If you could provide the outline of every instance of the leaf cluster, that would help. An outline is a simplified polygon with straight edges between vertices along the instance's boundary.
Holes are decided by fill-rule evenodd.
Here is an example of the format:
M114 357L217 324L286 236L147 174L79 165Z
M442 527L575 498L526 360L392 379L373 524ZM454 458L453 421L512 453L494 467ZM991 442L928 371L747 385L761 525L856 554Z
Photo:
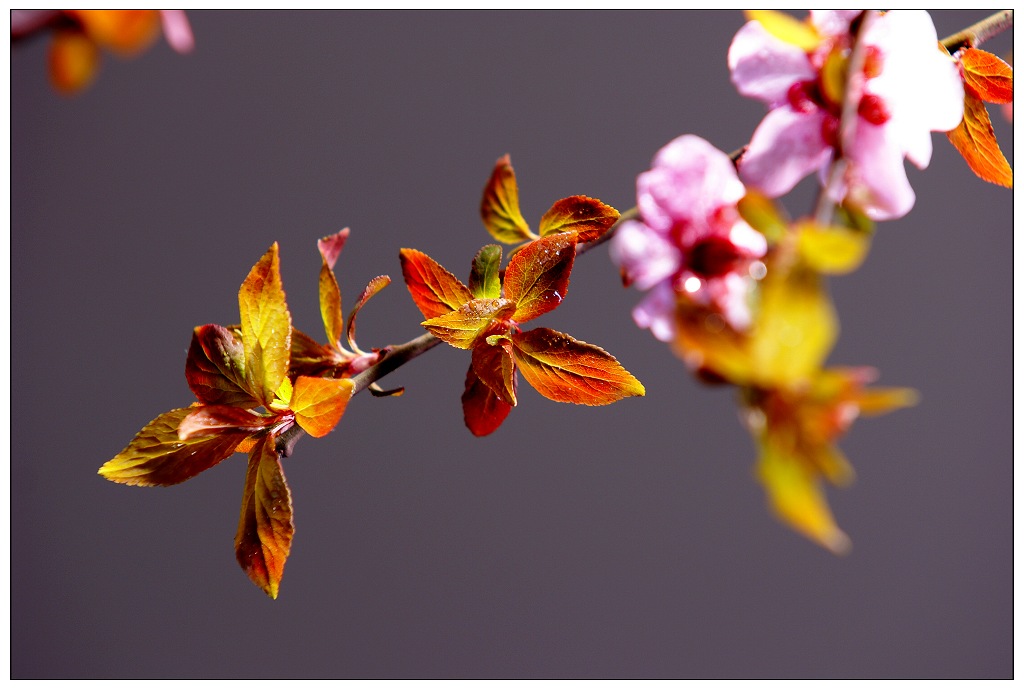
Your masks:
M410 294L426 320L422 324L432 335L456 348L472 351L462 399L465 423L476 436L489 435L499 427L517 403L518 372L543 396L555 401L589 405L607 405L624 397L644 395L644 387L603 349L546 327L523 331L521 325L557 308L567 296L578 243L598 240L618 220L619 212L596 199L580 195L558 200L541 218L538 235L532 232L520 212L516 179L508 155L498 160L483 193L481 216L485 227L494 238L506 243L526 242L515 250L506 268L501 269L502 249L498 244L485 245L474 257L467 286L426 254L413 249L400 250L403 275Z

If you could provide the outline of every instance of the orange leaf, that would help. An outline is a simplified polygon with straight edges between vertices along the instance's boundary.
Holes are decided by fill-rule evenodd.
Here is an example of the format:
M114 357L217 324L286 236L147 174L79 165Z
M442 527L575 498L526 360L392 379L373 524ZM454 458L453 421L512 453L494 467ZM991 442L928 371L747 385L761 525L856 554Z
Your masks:
M256 407L261 403L245 388L246 383L244 374L245 358L242 343L229 329L213 324L195 327L186 362L185 374L188 385L199 401L205 404L226 404L241 407Z
M497 240L509 245L536 238L529 228L520 211L518 197L518 191L514 171L510 162L510 157L506 154L496 162L495 167L484 191L481 207L481 215L487 231Z
M554 401L595 406L609 404L628 396L642 396L646 393L643 385L619 364L615 358L599 347L575 339L567 335L545 328L512 335L515 362L529 384L542 395Z
M983 50L972 48L966 48L959 52L959 58L962 68L964 86L977 98L987 102L1004 104L1013 102L1013 68L995 55Z
M473 366L469 366L466 379L465 390L461 398L463 407L465 425L475 436L480 437L488 435L496 430L503 422L513 407L504 402L487 386L481 381L474 371Z
M355 348L356 316L363 306L375 295L391 283L390 276L382 275L372 279L361 294L349 315L346 327L346 338L350 347Z
M98 473L109 480L122 484L146 486L166 486L180 483L215 465L232 454L248 433L228 431L214 435L183 440L179 436L179 424L196 409L189 407L166 412L150 422L134 437L127 447L101 467Z
M236 558L250 579L272 598L276 599L286 560L288 556L294 533L291 496L274 445L274 437L262 436L251 450L243 495L239 526L235 541Z
M289 407L295 413L296 421L300 427L312 436L318 438L324 436L332 430L340 420L353 393L353 384L351 379L340 379L299 376L296 380Z
M513 318L520 323L528 321L556 308L566 296L575 255L577 239L575 233L557 233L535 241L523 247L512 257L505 273L504 285L506 298L516 303L517 307Z
M77 30L58 30L54 34L48 53L49 76L52 84L59 91L65 94L71 94L90 85L95 78L100 59L99 50L95 42Z
M507 337L501 337L496 345L492 345L482 341L477 343L472 350L471 365L479 380L489 388L505 403L513 406L517 405L515 366L512 356L512 343Z
M599 238L609 230L619 218L619 211L603 203L599 200L584 196L573 196L557 201L541 218L539 232L542 237L561 232L577 232L578 242L590 242Z
M266 427L268 423L273 423L273 419L261 416L251 411L234 406L226 405L203 405L191 408L192 412L181 421L178 428L178 436L182 441L208 436L221 434L229 431L238 431L246 435L250 435Z
M151 44L159 34L160 20L158 10L71 10L67 12L76 16L85 31L94 41L116 52L126 55L134 54Z
M475 299L463 305L457 310L423 322L422 325L435 336L451 345L461 349L470 349L478 336L494 322L509 319L515 310L515 304L507 299Z
M403 276L413 299L425 318L431 319L453 311L473 299L473 294L460 280L424 253L413 249L401 249L400 254Z
M1013 187L1013 172L998 146L988 113L983 102L965 91L964 118L957 128L947 133L947 137L964 158L973 172L983 180L1006 187Z
M281 280L279 263L278 246L276 241L249 273L239 292L242 343L245 350L245 374L248 387L264 406L269 407L282 381L288 374L291 330L291 321Z

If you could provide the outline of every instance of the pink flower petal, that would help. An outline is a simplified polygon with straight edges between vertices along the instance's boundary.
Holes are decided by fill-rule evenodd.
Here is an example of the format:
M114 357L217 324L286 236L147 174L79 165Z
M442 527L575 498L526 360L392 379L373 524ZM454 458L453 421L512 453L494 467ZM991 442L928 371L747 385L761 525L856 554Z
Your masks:
M647 290L675 273L679 266L682 258L680 251L663 236L642 223L634 221L623 223L616 232L610 248L610 254L613 261L622 268L638 289Z
M183 54L191 52L194 47L194 39L189 21L184 10L160 10L163 32L168 44L176 51Z
M642 328L649 329L658 340L669 343L675 339L676 331L675 315L676 305L675 294L668 281L657 284L638 305L632 310L632 315L637 325Z
M728 63L733 83L742 95L760 100L774 107L786 102L788 88L797 82L815 79L816 75L805 52L796 46L784 42L769 34L758 21L751 21L744 25L735 35L728 53Z
M755 131L747 150L739 162L740 177L747 184L757 188L770 197L778 197L788 192L805 176L827 164L833 151L825 142L821 133L825 113L821 110L805 114L796 112L787 105L769 112Z
M645 222L657 231L667 234L675 223L705 222L707 218L722 206L733 205L745 194L745 189L736 174L734 166L728 156L700 137L686 134L674 140L660 150L653 161L653 169L638 176L638 208Z
M902 217L914 206L915 194L907 178L900 146L892 138L893 130L886 125L873 125L859 118L853 148L848 154L851 164L847 174L847 199L859 206L872 220L886 220Z

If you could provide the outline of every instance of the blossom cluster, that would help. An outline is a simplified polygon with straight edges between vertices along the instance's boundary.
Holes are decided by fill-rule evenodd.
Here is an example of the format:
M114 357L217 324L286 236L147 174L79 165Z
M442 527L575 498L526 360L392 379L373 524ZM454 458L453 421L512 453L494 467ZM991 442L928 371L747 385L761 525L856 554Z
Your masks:
M904 169L904 158L924 169L932 153L931 132L955 129L963 117L964 89L957 63L939 47L931 17L923 11L818 11L802 22L774 13L757 13L738 31L727 54L732 80L740 94L765 102L769 111L735 160L696 135L684 135L667 144L637 180L638 219L623 223L614 238L611 254L625 281L648 293L632 312L636 324L671 346L704 380L737 385L745 418L759 450L758 475L779 518L836 553L846 551L850 541L834 522L820 487L822 479L841 486L853 472L835 444L856 417L914 403L911 390L867 388L875 373L869 369L827 369L824 365L838 330L822 276L854 270L867 252L871 222L902 217L912 208L915 198ZM818 174L825 212L792 223L775 200L811 174Z

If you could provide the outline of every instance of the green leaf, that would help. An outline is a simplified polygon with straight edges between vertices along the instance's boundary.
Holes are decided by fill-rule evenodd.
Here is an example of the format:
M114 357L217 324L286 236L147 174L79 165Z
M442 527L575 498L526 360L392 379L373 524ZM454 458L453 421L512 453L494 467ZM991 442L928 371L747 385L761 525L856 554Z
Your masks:
M235 541L236 558L242 568L253 582L272 598L276 599L294 534L292 503L289 489L271 436L262 436L251 450L245 483L238 530Z
M566 296L574 260L577 240L575 233L558 233L535 241L523 247L512 257L505 272L504 285L506 299L516 302L517 307L513 319L520 323L526 322L556 308Z
M474 298L472 292L451 273L424 253L413 249L401 249L400 256L403 276L413 300L425 318L430 319L443 315L457 309Z
M269 407L282 380L287 376L289 364L291 321L281 280L277 242L268 251L252 269L239 291L239 302L241 318L241 337L245 352L245 372L247 385L264 406Z
M500 267L502 250L499 245L492 244L482 247L473 260L471 272L469 279L469 289L476 298L501 298Z
M575 339L562 333L545 328L538 328L530 331L512 334L514 361L529 384L545 397L554 401L595 406L608 404L629 396L644 396L644 386L618 363L615 358L599 347Z
M575 232L579 242L591 242L601 237L615 224L620 214L616 209L596 199L585 196L572 196L557 201L541 218L539 232L542 237L561 232Z
M469 349L480 334L488 330L493 324L510 319L516 308L514 303L506 299L474 299L455 311L425 321L421 324L436 337L460 349Z
M213 435L182 440L179 436L179 425L196 408L190 407L173 410L160 415L145 426L132 440L127 447L102 466L97 473L107 479L119 483L144 486L166 486L180 483L215 465L232 454L248 434L231 430Z
M498 241L509 244L513 244L536 238L529 228L520 211L518 197L518 189L513 168L510 162L510 157L506 154L496 162L493 172L484 190L481 206L481 215L485 228Z

